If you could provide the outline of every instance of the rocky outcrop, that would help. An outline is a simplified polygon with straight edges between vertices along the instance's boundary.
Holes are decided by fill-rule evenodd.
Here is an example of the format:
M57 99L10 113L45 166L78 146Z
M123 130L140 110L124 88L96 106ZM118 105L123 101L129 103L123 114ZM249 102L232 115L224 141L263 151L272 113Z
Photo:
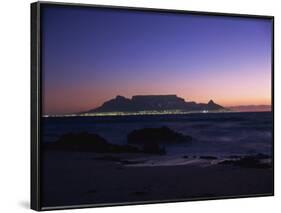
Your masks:
M238 159L232 160L226 160L221 162L220 164L228 165L237 166L244 168L248 168L265 169L272 168L271 156L266 155L261 153L258 154L240 157ZM269 161L264 161L264 160L268 160Z
M86 133L70 133L63 135L55 142L47 144L44 145L44 148L50 150L76 151L77 152L86 152L107 153L123 153L140 152L140 150L136 147L135 147L128 145L119 145L108 143L105 139L100 136L96 134L90 133L84 132Z
M128 134L127 139L128 143L131 144L144 144L142 145L151 144L170 144L183 143L190 142L192 141L192 137L181 134L174 131L167 127L163 127L159 128L146 128L135 130Z

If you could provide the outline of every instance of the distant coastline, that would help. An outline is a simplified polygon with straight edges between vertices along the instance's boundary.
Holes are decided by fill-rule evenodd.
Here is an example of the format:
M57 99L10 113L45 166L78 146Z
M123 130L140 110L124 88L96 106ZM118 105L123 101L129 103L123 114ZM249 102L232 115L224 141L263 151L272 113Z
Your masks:
M123 96L117 95L116 97L104 102L101 106L87 111L62 114L46 114L42 117L56 117L97 116L135 116L142 115L170 115L204 113L216 113L239 112L256 112L271 111L271 105L254 105L236 106L224 107L216 103L212 99L207 103L197 103L193 101L186 101L182 98L175 95L140 95L134 96L130 99Z
M266 112L271 112L271 110L259 111L236 111L230 110L228 111L200 111L180 112L171 112L173 111L167 112L134 112L136 113L130 112L118 112L98 113L91 113L77 114L73 113L65 114L50 114L52 115L47 114L42 116L43 117L87 117L94 117L113 116L130 116L149 115L179 115L196 114L200 114L213 113L211 114L220 113L243 113Z
M139 112L108 112L86 113L82 113L74 114L76 113L68 114L49 115L43 115L43 117L89 117L93 116L97 117L106 116L127 116L150 115L178 115L183 114L181 115L187 114L206 113L218 113L235 112L233 111L161 111L141 111Z
M233 111L240 112L247 112L251 111L258 112L271 111L272 109L271 105L242 105L238 106L232 106L227 108Z

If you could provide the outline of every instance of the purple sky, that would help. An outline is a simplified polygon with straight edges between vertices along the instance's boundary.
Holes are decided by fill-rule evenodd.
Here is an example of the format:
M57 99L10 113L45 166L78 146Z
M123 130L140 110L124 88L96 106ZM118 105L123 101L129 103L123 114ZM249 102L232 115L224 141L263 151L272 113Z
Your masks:
M188 100L199 102L206 102L212 99L223 106L261 104L271 104L271 21L264 19L172 14L105 9L99 8L50 6L46 5L42 10L42 51L43 93L43 114L55 114L75 112L91 109L100 105L105 101L119 95L129 97L140 94L175 94Z

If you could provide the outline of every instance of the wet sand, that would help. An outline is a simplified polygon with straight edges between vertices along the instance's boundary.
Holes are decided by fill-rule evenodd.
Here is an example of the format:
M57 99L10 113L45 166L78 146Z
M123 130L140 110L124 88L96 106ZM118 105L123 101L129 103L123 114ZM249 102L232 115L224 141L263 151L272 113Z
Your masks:
M197 165L157 166L140 166L136 167L118 159L134 159L141 156L115 154L112 158L104 157L109 155L85 153L48 151L43 155L42 174L42 203L44 207L48 207L85 204L110 204L126 202L139 202L163 200L212 198L213 197L236 196L259 195L263 194L270 195L273 191L273 170L270 168L265 169L245 168L229 165L215 165L202 167Z

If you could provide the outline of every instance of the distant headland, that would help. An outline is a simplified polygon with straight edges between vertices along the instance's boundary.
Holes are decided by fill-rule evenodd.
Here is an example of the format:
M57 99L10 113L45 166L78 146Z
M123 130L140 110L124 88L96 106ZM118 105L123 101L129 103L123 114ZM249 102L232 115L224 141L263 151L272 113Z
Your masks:
M117 95L116 97L105 102L100 106L96 108L87 111L74 113L60 116L103 116L126 115L142 115L165 114L180 114L197 113L220 112L229 112L230 110L225 108L211 100L207 103L197 103L193 101L186 101L182 98L175 95L138 95L134 96L130 99L123 96Z
M131 98L127 98L123 96L117 95L116 97L104 102L101 106L81 112L76 112L67 114L51 115L43 115L43 117L58 117L81 116L111 116L134 115L154 115L177 114L202 113L213 113L236 112L266 112L271 111L271 105L247 105L224 107L216 103L212 99L207 103L197 103L193 101L185 101L184 99L173 94L168 95L136 95Z
M94 113L117 112L133 112L138 113L136 112L153 111L157 112L170 111L180 111L184 112L197 111L209 111L226 110L225 108L217 104L212 100L207 103L186 102L183 98L179 97L176 95L140 95L132 96L132 98L130 99L119 95L114 98L110 100L103 103L100 107L90 110L84 113Z

